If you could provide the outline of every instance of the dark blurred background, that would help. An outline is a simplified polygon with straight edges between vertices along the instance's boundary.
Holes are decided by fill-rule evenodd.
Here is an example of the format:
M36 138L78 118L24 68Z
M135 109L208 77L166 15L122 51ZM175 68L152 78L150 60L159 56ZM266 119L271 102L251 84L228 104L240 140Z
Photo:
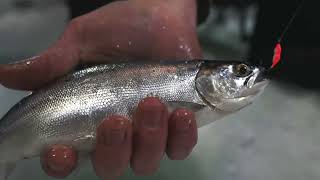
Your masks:
M248 45L248 50L244 56L250 60L257 63L262 60L266 66L270 66L274 48L277 41L285 29L290 20L295 14L296 10L299 9L293 22L290 26L282 41L283 52L282 56L282 60L275 70L273 78L283 81L297 84L307 88L320 88L317 70L320 64L320 60L319 46L320 40L319 36L320 28L320 24L318 18L320 14L318 8L319 3L317 1L287 0L283 0L279 1L275 0L211 0L211 6L218 10L214 21L221 24L228 20L223 17L227 14L227 9L233 8L236 17L238 17L239 35L242 41L247 41ZM249 18L248 10L253 7L256 10L251 33L246 32L246 24Z
M299 0L283 0L279 1L271 0L266 1L258 1L259 10L257 16L256 25L250 44L250 53L249 55L255 59L262 58L266 61L272 58L272 49L280 35L282 33L296 9L301 3L303 3L293 23L284 37L282 44L284 49L282 61L280 65L277 69L276 77L284 81L296 83L305 87L312 88L319 88L319 76L317 72L320 64L320 43L319 33L320 31L320 24L318 18L320 14L318 9L319 3L313 0L307 0L303 1Z
M320 180L320 130L319 116L320 99L317 70L320 64L318 60L318 38L319 26L317 22L319 15L315 1L306 0L300 12L284 38L283 45L284 50L282 60L276 70L274 77L277 81L272 81L260 98L252 105L240 112L205 127L199 130L199 143L187 161L174 161L164 160L158 173L152 177L135 177L129 170L122 179L127 180L156 179L154 180L173 179L195 180L193 179L208 180L216 179L223 180ZM252 0L213 0L212 2L201 0L198 7L198 30L201 43L206 58L213 59L249 59L253 62L263 60L264 64L270 65L275 43L288 22L299 2L295 0L283 0L279 1L271 0L258 1ZM8 63L33 56L46 49L60 36L70 19L91 11L107 3L97 0L0 0L0 63ZM51 180L41 170L39 159L24 161L18 164L17 168L8 180L35 179ZM0 85L0 116L4 115L12 106L28 93L9 90ZM88 164L81 168L77 175L71 176L67 180L93 179L99 180L94 174L91 166Z
M298 13L294 21L288 30L282 42L283 50L282 60L275 70L273 76L274 79L287 82L294 83L307 88L319 88L318 77L317 71L320 64L319 51L319 39L320 26L317 19L320 14L318 8L318 2L309 0L283 0L279 1L275 0L198 0L198 14L199 34L200 40L204 50L215 55L210 58L223 59L240 59L249 60L255 63L262 61L266 66L270 66L273 54L275 44L299 5L303 2L302 7ZM44 1L36 0L6 0L0 2L0 18L5 19L0 26L0 32L3 34L14 31L6 27L6 21L10 21L15 15L9 16L8 9L13 9L21 14L26 14L35 18L39 18L34 10L50 8L52 10L57 2L65 4L69 15L64 16L61 9L58 9L48 17L53 23L57 23L57 27L61 27L61 17L59 22L59 16L66 18L65 23L74 18L94 10L113 1L110 0L48 0ZM16 47L22 46L27 49L24 43L27 42L24 36L23 29L14 29L19 32L16 39L23 41L19 43L4 35L0 37L1 42L6 42L6 46L13 46L1 52L0 50L1 59L9 59L4 55ZM38 27L31 30L32 34L42 34L39 29L52 31L52 35L35 36L34 39L45 39L48 37L56 37L62 32L62 28L55 30L52 26L43 27L38 23ZM33 43L38 46L37 51L43 50L54 40L52 39L39 43ZM24 21L21 17L20 22L27 24L29 19ZM13 55L17 59L22 57ZM16 13L14 18L18 19ZM29 56L27 52L24 56Z
M303 3L301 8L298 12L297 16L285 35L282 44L284 50L281 63L277 67L273 78L288 82L296 83L304 87L313 88L319 88L317 71L320 64L319 45L320 41L318 32L320 32L320 24L317 18L320 14L318 8L318 1L284 0L213 0L198 0L198 24L200 25L207 22L211 10L214 8L216 15L212 23L214 23L213 27L226 24L228 20L228 10L232 9L234 17L238 19L238 33L240 40L248 44L247 52L238 58L246 58L256 63L262 61L266 66L270 66L273 54L273 50L278 39L298 7ZM112 1L100 0L91 1L85 0L68 0L67 2L70 8L70 18L76 17L93 10ZM251 33L247 31L247 22L250 17L249 11L253 6L256 11ZM201 41L208 41L206 37L200 36ZM26 2L25 6L30 6ZM211 43L215 43L213 40Z

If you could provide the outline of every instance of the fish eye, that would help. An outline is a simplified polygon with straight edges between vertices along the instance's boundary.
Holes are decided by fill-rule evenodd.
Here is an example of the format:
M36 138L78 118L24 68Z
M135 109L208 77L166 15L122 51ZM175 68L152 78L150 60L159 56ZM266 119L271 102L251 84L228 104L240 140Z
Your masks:
M235 66L234 65L234 70L233 70L237 77L238 76L243 77L249 75L251 73L251 69L245 64L239 64Z

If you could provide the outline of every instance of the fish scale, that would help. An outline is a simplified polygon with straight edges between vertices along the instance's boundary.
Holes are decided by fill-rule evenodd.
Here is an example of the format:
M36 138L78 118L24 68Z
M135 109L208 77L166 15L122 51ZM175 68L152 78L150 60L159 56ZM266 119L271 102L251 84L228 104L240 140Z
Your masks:
M144 62L109 64L99 65L83 69L70 74L35 92L25 98L11 109L0 121L0 164L13 163L21 159L38 156L43 149L54 144L67 144L82 152L90 152L94 146L96 136L95 132L102 120L111 115L121 115L132 119L132 114L139 101L148 96L157 96L167 104L170 110L180 107L186 107L195 112L198 127L202 126L228 115L249 104L264 87L247 88L233 70L232 66L239 66L240 62L231 62L219 63L199 60L192 61ZM248 91L248 99L243 98L223 99L235 90L240 91L236 94L241 94L242 90ZM220 84L224 90L225 94L220 90L214 89L213 84ZM251 66L253 73L260 73L258 68ZM242 78L250 78L258 76L246 76ZM230 111L230 106L238 108ZM224 102L215 103L220 100ZM220 104L223 103L226 109Z

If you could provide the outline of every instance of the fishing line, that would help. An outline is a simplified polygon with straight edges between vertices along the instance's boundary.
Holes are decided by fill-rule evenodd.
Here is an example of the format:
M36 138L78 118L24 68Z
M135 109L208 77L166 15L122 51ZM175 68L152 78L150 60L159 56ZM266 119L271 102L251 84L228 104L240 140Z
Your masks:
M277 42L280 43L282 40L284 36L287 32L289 28L290 26L291 28L291 26L294 21L296 17L300 11L303 5L304 1L305 0L301 0L298 5L298 6L295 10L292 16L286 26L282 33Z
M282 49L281 44L283 38L294 21L296 17L300 11L302 7L305 0L301 0L298 5L298 6L295 10L292 16L287 24L285 28L281 34L274 49L274 54L271 67L270 68L272 69L280 62L281 58Z

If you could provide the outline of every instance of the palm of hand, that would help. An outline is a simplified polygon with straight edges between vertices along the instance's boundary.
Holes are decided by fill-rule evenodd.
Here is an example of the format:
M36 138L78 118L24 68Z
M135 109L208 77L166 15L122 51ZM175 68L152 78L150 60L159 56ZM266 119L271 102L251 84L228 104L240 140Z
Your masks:
M155 60L160 59L184 59L201 58L201 50L196 36L195 5L194 0L181 1L177 0L167 1L132 0L114 2L91 13L76 19L71 22L59 40L50 48L39 56L17 64L0 66L0 83L10 88L32 90L38 88L67 73L73 68L80 64L101 63L125 58L130 60L141 59ZM133 125L127 118L116 116L109 117L98 128L97 144L92 156L93 165L97 174L103 178L114 178L119 176L130 163L137 175L147 175L155 172L165 151L171 159L183 159L189 155L197 141L197 128L193 113L184 109L179 109L170 114L164 104L156 98L147 98L140 103L133 119ZM42 165L48 175L56 177L65 177L73 170L77 162L77 152L70 147L62 145L55 145L42 154ZM155 129L146 128L143 123L149 120L155 120L160 125ZM105 142L105 138L117 143L121 138L121 143L110 144ZM118 133L110 135L111 129L117 129Z

